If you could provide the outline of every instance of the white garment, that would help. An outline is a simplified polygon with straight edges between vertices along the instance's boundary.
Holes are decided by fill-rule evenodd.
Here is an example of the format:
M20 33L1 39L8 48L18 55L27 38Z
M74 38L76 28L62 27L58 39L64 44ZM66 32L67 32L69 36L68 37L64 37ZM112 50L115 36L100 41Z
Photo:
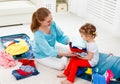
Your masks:
M93 43L87 43L87 47L86 45L87 49L87 51L90 52L94 53L93 54L93 56L91 60L89 60L90 65L93 67L98 63L99 59L99 55L98 48L95 42Z
M62 70L66 67L67 63L67 57L58 58L52 57L45 57L47 58L37 59L36 58L37 63L39 63L50 68L57 69L58 70Z
M66 66L68 61L68 58L64 56L60 58L54 57L49 56L49 57L38 59L36 59L36 62L48 67L59 70L63 70ZM67 45L63 46L65 45L60 45L55 48L58 49L60 51L70 51L69 48L69 46L65 46Z

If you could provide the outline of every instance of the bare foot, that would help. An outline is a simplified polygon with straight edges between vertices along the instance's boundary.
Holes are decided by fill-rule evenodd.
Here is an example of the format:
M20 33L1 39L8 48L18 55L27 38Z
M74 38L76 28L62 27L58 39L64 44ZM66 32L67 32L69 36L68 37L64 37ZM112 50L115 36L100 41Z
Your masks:
M61 81L61 84L74 84L68 80L63 80L65 81Z
M57 75L58 78L62 78L66 77L66 75L62 73L62 74Z

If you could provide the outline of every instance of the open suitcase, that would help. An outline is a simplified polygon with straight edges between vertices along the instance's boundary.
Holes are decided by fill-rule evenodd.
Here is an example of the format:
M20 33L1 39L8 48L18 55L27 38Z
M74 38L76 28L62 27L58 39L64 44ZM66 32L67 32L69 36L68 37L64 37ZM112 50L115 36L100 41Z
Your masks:
M30 38L27 34L21 33L20 34L16 34L4 36L0 37L0 47L2 51L4 51L6 47L5 48L4 43L12 41L16 39L21 39L25 40L28 46L29 46L29 50L27 52L17 55L13 56L15 60L22 58L26 58L31 59L29 58L34 58L31 45L30 42Z

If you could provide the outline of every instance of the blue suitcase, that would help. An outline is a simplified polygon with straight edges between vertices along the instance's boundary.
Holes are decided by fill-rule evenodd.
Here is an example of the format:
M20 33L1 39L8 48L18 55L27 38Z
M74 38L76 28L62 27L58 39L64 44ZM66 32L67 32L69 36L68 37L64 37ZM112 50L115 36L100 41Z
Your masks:
M0 47L3 52L5 50L5 46L3 45L5 42L12 41L15 39L21 39L25 40L29 47L29 51L28 51L25 53L13 56L15 60L22 58L26 58L31 59L29 58L34 58L31 45L30 42L30 38L27 34L21 33L20 34L16 34L4 36L0 37Z

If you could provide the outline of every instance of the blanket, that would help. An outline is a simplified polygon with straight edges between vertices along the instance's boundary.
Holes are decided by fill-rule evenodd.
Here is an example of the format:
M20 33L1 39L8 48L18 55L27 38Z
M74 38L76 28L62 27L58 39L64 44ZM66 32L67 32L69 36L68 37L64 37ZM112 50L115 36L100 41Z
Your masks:
M116 56L112 56L108 54L103 53L99 53L99 61L97 65L95 65L97 66L93 68L95 69L93 70L98 69L98 73L102 74L103 75L106 71L107 70L109 69L112 70L113 74L114 72L114 78L116 78L120 77L120 57Z

